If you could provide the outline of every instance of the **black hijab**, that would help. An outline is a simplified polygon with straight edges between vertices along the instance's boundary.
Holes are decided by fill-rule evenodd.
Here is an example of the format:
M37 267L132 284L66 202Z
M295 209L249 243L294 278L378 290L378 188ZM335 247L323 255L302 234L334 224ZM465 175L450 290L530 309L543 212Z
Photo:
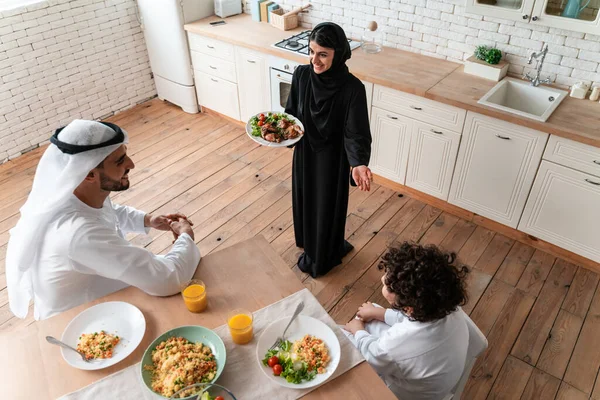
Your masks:
M323 22L314 28L309 38L320 46L334 49L334 58L330 69L320 74L315 73L311 62L310 73L310 82L306 87L306 92L304 98L303 113L309 141L313 150L318 151L327 145L328 139L336 130L341 131L343 126L338 125L344 121L339 118L339 110L334 106L336 95L351 76L345 63L351 56L351 49L343 29L337 24L330 22Z

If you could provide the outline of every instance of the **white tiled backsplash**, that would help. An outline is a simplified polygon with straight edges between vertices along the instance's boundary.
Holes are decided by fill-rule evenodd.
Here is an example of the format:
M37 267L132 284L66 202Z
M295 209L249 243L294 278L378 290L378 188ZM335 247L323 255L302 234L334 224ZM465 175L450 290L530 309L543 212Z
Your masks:
M144 37L136 18L135 0L47 0L33 5L0 13L0 163L16 156L47 141L54 130L76 118L97 119L128 108L154 96L156 92L151 73Z
M519 75L532 70L535 65L527 65L527 58L531 52L540 50L547 42L549 49L542 71L558 84L568 86L579 80L600 84L600 36L470 14L465 11L464 0L311 0L312 6L306 14L301 14L302 25L309 28L323 21L332 21L341 25L349 36L359 39L364 31L368 22L374 20L385 35L384 45L451 61L461 62L472 54L477 45L493 45L502 51L510 65L510 73ZM279 4L287 11L308 2L300 0L278 0ZM245 0L245 12L250 13L249 1Z

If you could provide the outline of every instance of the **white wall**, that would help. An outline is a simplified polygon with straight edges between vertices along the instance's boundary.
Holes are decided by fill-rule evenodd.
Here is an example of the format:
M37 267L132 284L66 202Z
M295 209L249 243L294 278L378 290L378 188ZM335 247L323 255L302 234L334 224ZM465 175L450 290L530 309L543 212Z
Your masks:
M360 39L368 21L375 20L385 36L385 45L438 58L459 62L471 56L476 46L482 44L495 46L506 54L506 59L511 63L509 71L513 74L522 74L532 69L526 62L530 52L541 50L546 42L550 46L543 70L555 83L568 86L579 80L600 84L600 36L562 30L466 13L463 0L311 0L312 6L307 14L302 15L303 25L309 28L323 21L332 21L341 25L349 36ZM286 11L308 2L301 0L279 0L278 2ZM250 13L249 1L245 0L245 12Z
M0 163L13 158L47 141L55 129L66 124L75 118L99 119L128 108L156 95L143 34L136 19L135 0L49 0L26 7L0 13Z

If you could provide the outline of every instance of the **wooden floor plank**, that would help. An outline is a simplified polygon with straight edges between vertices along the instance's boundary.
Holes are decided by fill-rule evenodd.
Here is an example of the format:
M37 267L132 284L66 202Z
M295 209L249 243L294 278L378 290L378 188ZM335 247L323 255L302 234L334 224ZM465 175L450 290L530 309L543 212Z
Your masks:
M483 253L474 266L477 269L489 275L494 275L506 257L514 243L514 240L497 233L490 242Z
M599 277L596 273L580 267L579 268L569 289L567 296L562 304L562 308L567 311L578 316L583 317L586 315L593 295L598 285Z
M487 398L489 400L508 400L519 399L523 393L532 374L534 368L528 364L511 356L508 356L505 361L495 382Z
M499 280L493 279L483 294L470 316L484 335L488 335L501 311L512 294L514 292L515 288Z
M557 394L561 381L555 377L544 372L536 368L534 368L526 387L520 400L553 400Z
M516 287L526 293L527 293L537 297L556 259L555 257L537 249L528 264L527 267L519 280Z
M577 270L576 266L559 259L554 265L528 317L511 353L515 357L532 365L536 365L543 348L566 294Z
M583 318L579 317L563 310L560 310L558 315L550 332L550 336L544 347L537 365L538 368L559 379L563 379L563 377L583 324Z
M447 252L456 253L463 247L476 228L476 225L470 222L463 220L459 220L450 231L446 237L442 241L439 246L442 249Z
M597 290L583 325L582 329L566 371L564 378L565 382L588 395L591 394L600 365L600 325L600 290Z
M483 253L495 234L496 233L478 225L475 230L464 245L460 250L457 255L459 262L470 267L474 266Z
M535 251L535 249L525 244L518 242L516 242L513 246L496 273L495 278L503 281L513 286L517 285L520 278L523 274Z
M454 226L459 220L459 218L453 215L443 212L436 220L431 227L420 240L420 243L427 244L437 244L441 243Z
M468 300L467 305L463 306L463 310L470 315L478 303L481 297L492 280L492 276L482 272L475 269L471 269L467 277L466 285L468 292Z
M556 400L586 400L590 397L588 395L570 385L564 382L562 382L556 397Z
M535 298L519 290L515 290L510 297L505 306L502 310L488 336L489 347L483 355L479 357L472 371L470 380L468 382L463 393L463 398L468 399L484 399L488 394L499 373L501 368L513 345L522 326L533 305Z

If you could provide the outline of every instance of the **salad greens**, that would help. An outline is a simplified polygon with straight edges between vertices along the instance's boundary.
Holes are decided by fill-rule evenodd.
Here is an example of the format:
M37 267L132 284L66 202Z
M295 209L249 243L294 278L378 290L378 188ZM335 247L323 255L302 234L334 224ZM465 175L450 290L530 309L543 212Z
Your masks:
M261 136L261 127L265 124L270 124L274 127L276 127L278 122L282 119L287 120L290 125L294 125L296 122L285 113L276 113L268 112L255 115L250 119L250 123L252 130L252 136ZM265 116L262 119L261 116ZM263 122L260 125L259 122Z
M313 380L317 376L317 371L308 371L308 366L306 362L299 360L295 360L292 356L292 342L285 340L278 348L267 351L262 361L265 366L269 367L268 360L273 357L277 357L278 361L282 368L281 377L285 378L287 382L297 384L307 381Z

